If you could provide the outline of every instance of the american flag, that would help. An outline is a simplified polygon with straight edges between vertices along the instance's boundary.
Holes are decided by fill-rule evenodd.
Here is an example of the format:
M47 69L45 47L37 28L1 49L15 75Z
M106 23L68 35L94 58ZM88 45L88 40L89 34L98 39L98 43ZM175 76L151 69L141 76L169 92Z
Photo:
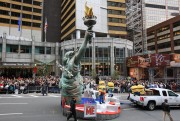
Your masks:
M48 26L47 22L47 18L45 18L45 20L44 31L46 34Z

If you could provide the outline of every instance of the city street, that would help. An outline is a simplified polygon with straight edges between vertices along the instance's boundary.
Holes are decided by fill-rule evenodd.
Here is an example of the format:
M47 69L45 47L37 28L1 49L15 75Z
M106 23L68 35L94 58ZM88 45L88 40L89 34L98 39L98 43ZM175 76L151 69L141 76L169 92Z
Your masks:
M0 121L66 121L66 117L62 116L60 105L60 97L62 97L58 94L50 94L47 96L42 96L39 94L28 94L24 95L0 95ZM161 109L157 109L154 111L150 111L144 110L140 108L137 108L131 105L126 99L127 94L121 94L121 98L124 100L121 100L121 105L122 111L118 119L114 119L111 121L135 121L133 120L142 121L162 121L162 111ZM172 117L174 118L174 121L179 121L180 116L179 115L180 108L175 108L171 110ZM82 121L84 120L80 120L78 121ZM73 121L73 119L70 120Z

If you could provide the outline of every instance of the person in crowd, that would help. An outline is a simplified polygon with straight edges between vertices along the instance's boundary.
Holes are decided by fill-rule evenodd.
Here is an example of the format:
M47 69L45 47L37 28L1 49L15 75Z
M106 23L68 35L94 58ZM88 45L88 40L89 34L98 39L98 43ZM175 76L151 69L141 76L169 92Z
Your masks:
M95 79L96 81L97 86L99 83L99 79L100 81L98 74Z
M163 121L165 121L166 116L167 114L170 120L170 121L174 121L173 120L170 113L170 108L168 102L168 100L166 98L162 104L163 114Z
M73 116L74 117L74 121L77 121L76 112L76 98L75 100L74 96L70 102L70 113L67 118L67 121Z

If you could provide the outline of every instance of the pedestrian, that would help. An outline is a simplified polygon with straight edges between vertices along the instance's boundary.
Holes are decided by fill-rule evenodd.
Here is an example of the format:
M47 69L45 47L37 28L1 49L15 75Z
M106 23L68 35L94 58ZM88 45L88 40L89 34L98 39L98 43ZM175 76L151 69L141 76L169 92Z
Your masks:
M45 93L47 97L47 87L45 82L43 82L42 87L42 93L44 97L44 95Z
M67 121L72 117L73 114L74 118L74 121L77 121L76 112L76 98L75 100L74 96L70 102L70 113L68 117L67 116Z
M166 98L162 104L163 114L163 121L165 121L166 114L167 116L168 114L170 121L174 121L173 120L170 113L170 108L168 102L168 100Z

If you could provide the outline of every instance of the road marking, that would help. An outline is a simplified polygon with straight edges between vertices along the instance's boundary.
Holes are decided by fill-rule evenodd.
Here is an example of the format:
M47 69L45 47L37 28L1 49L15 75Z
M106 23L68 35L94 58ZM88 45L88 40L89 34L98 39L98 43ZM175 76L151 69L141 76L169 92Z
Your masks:
M59 97L61 96L52 95L48 95L51 97Z
M27 103L0 103L0 105L4 105L17 104L29 104Z
M40 96L32 95L28 95L34 97L38 97Z
M135 110L137 108L128 108L124 109L121 109L126 111L131 110Z
M0 114L0 116L7 115L22 115L24 113L8 113L4 114Z
M17 95L10 95L16 97L21 98L23 96Z

